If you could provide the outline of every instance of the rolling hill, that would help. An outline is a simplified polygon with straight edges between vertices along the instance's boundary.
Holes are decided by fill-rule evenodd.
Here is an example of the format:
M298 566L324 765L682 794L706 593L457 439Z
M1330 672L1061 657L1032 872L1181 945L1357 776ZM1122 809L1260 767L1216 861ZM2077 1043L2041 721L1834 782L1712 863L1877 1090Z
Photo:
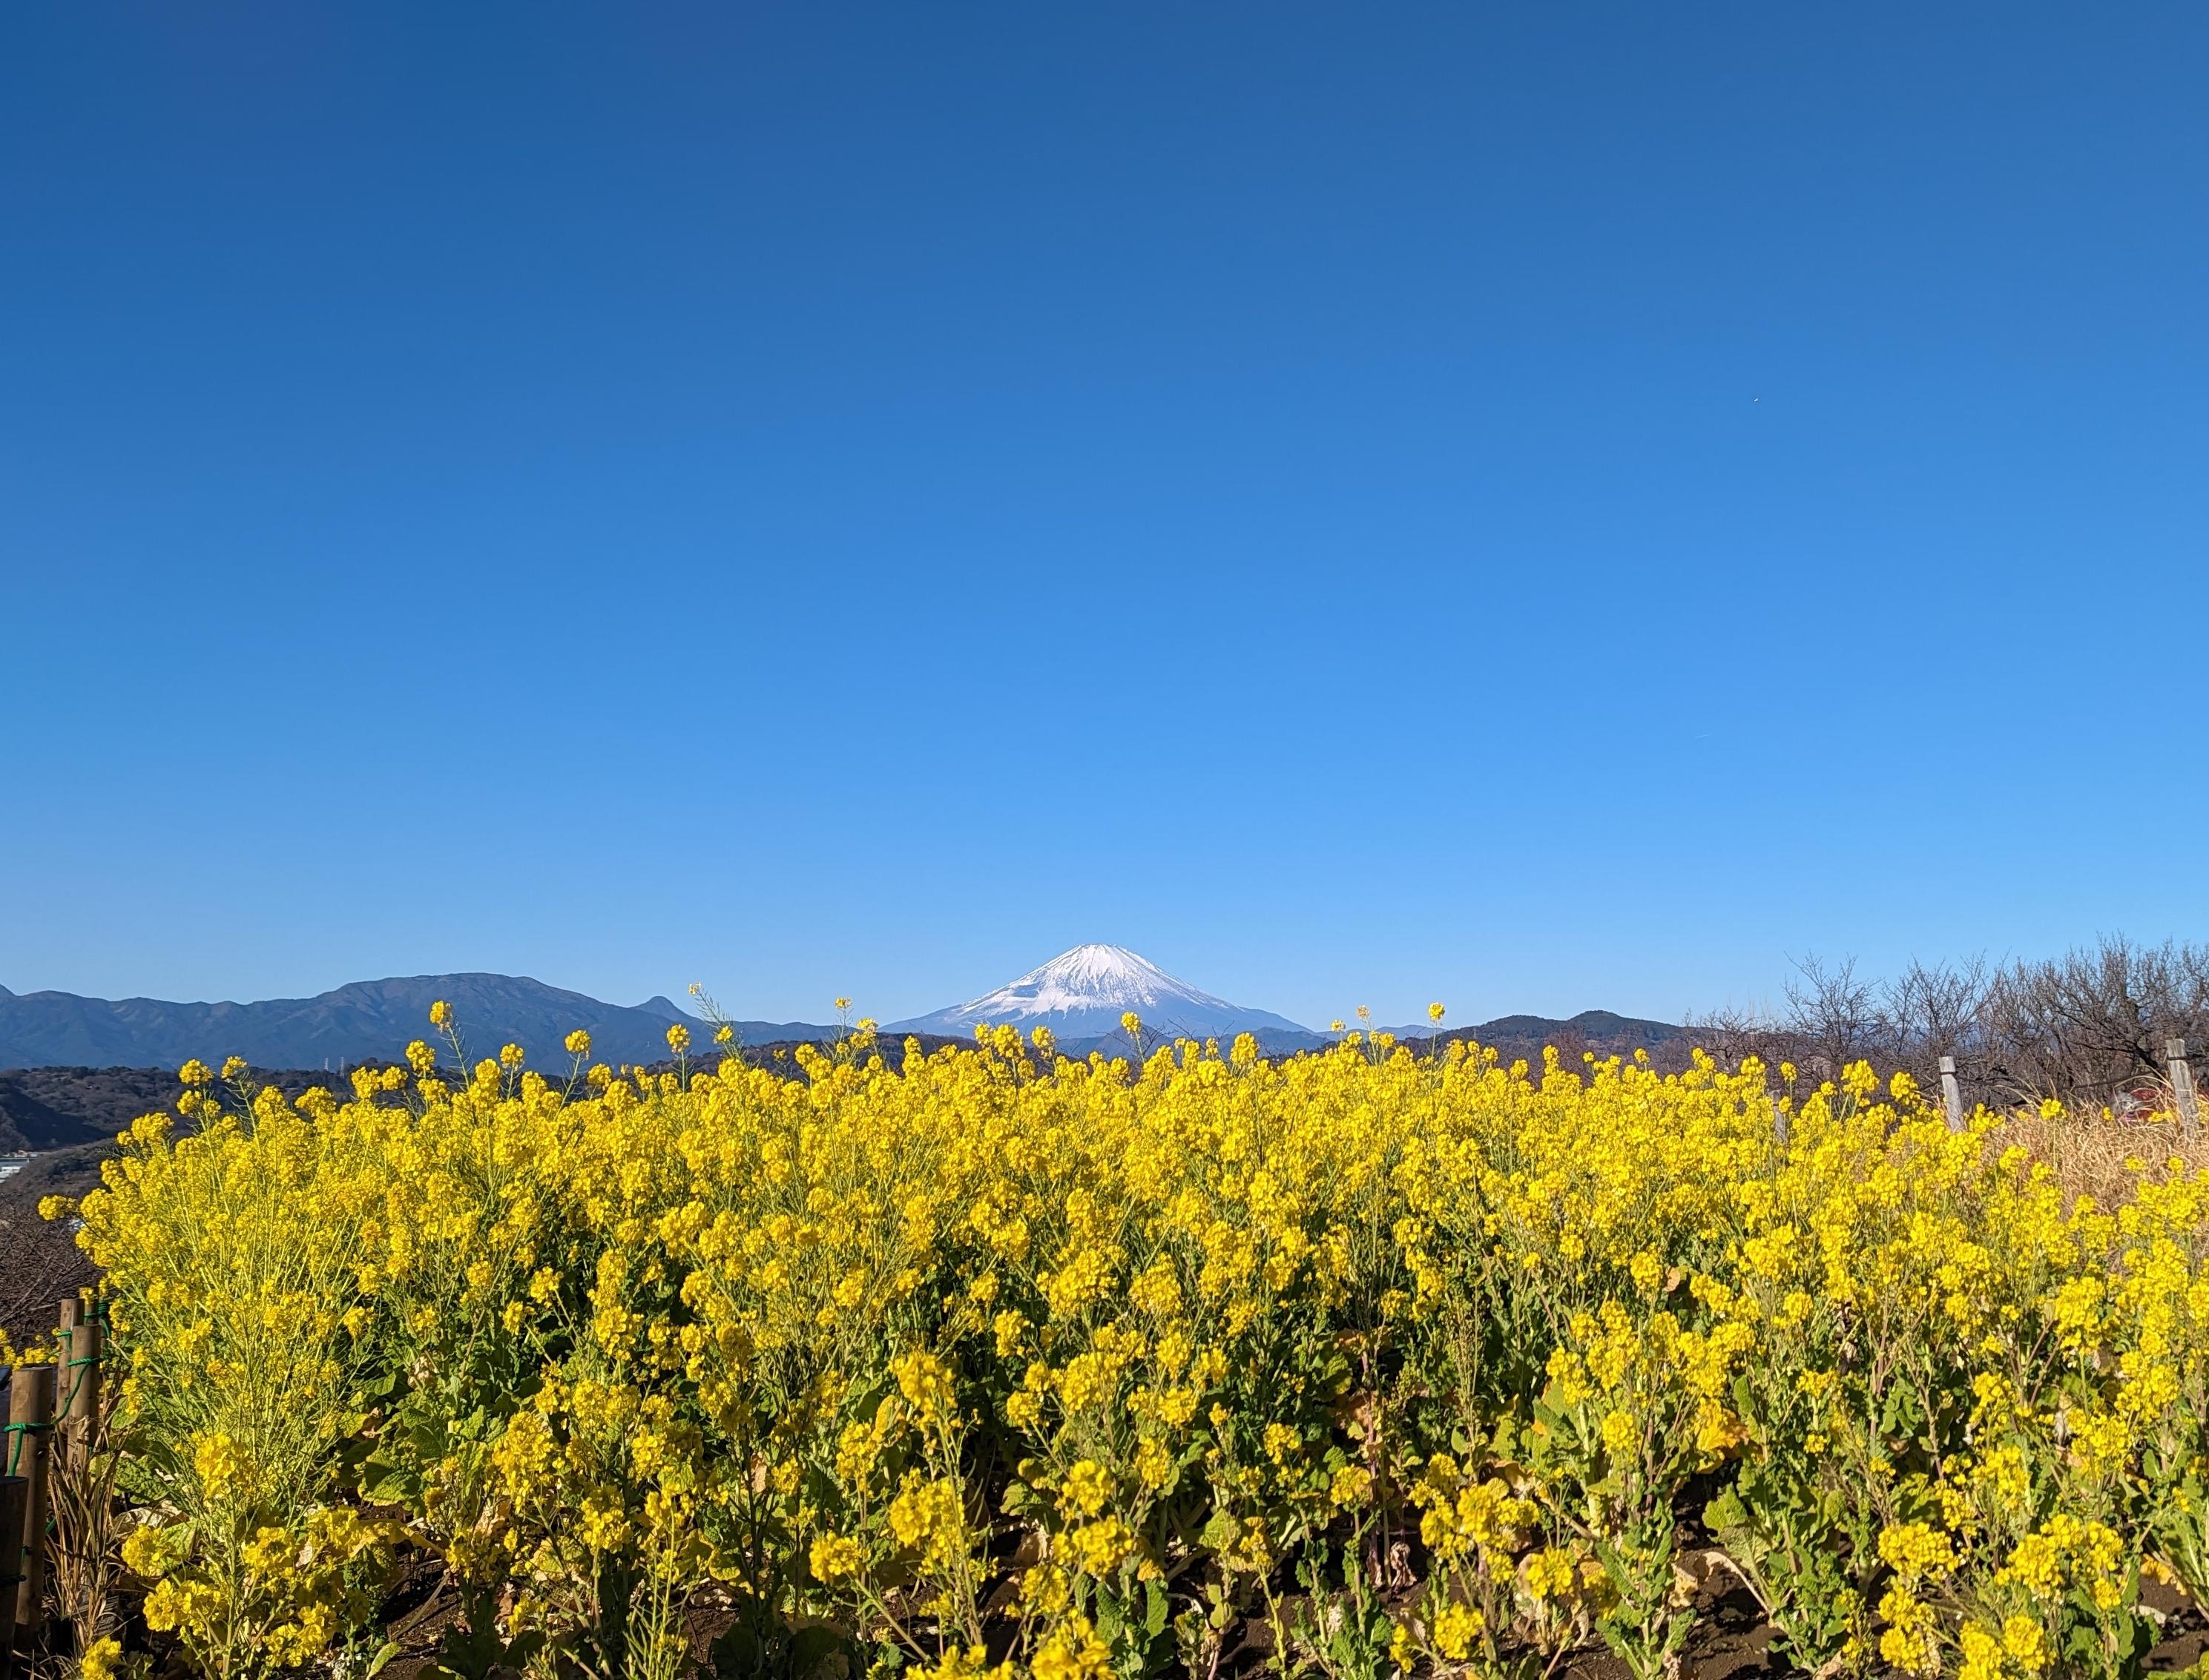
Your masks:
M397 1056L410 1039L430 1035L426 1013L435 999L449 1000L470 1056L491 1055L507 1042L521 1045L533 1064L548 1068L565 1063L562 1040L577 1027L592 1033L594 1058L615 1063L656 1060L666 1055L665 1031L672 1022L689 1022L703 1044L702 1025L662 996L633 1007L611 1004L527 978L485 973L460 973L359 981L312 997L244 1003L181 1003L140 997L108 1000L51 991L17 994L0 987L0 1069L69 1065L173 1068L191 1057L216 1062L234 1054L263 1068L310 1069ZM747 1044L834 1036L834 1029L815 1023L734 1022Z

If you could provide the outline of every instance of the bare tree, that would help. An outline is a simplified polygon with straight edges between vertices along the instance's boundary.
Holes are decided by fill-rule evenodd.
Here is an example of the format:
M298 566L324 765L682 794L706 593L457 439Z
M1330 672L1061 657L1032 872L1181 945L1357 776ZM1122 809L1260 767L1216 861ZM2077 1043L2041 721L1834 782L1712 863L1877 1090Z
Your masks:
M2017 962L1997 970L1982 956L1955 964L1913 962L1883 987L1858 978L1856 960L1804 957L1777 1018L1749 1011L1716 1011L1688 1021L1701 1045L1730 1063L1753 1054L1770 1063L1790 1059L1828 1079L1853 1060L1869 1060L1882 1075L1904 1070L1930 1089L1941 1057L1954 1057L1973 1096L1999 1108L2051 1096L2075 1107L2118 1101L2128 1091L2163 1082L2166 1039L2183 1037L2209 1050L2209 947L2172 942L2150 948L2114 936L2055 960Z
M1683 1023L1695 1046L1705 1051L1724 1066L1733 1067L1754 1056L1771 1066L1797 1058L1802 1047L1786 1025L1767 1011L1728 1006L1688 1015Z
M1990 989L1985 1021L1992 1076L2019 1099L2043 1095L2101 1103L2136 1085L2157 1083L2164 1075L2163 1043L2172 1036L2200 1040L2209 1027L2209 947L2170 943L2150 949L2110 936L2055 960L2015 965L1998 976Z
M1940 1057L1953 1056L1970 1080L1984 1081L1984 1015L1990 987L1988 963L1982 955L1958 964L1927 964L1917 959L1886 986L1879 1011L1875 1059L1908 1071L1929 1090L1937 1079Z
M1876 1005L1876 988L1858 978L1853 956L1830 966L1814 954L1797 961L1798 977L1785 989L1789 1006L1782 1025L1801 1047L1801 1057L1822 1078L1837 1079L1845 1067L1876 1050L1882 1024Z

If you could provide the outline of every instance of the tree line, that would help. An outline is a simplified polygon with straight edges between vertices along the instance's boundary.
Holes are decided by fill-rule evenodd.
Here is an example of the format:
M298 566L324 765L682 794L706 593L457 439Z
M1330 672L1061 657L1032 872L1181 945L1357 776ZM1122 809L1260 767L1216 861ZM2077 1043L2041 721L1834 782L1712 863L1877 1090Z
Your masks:
M2070 1106L2110 1107L2122 1113L2156 1101L2168 1083L2167 1041L2182 1038L2195 1058L2209 1053L2209 945L2170 942L2151 947L2115 936L2053 959L1997 964L1982 957L1951 963L1916 962L1884 981L1863 976L1855 960L1803 959L1779 1009L1718 1009L1688 1019L1694 1041L1728 1064L1753 1054L1773 1064L1785 1060L1822 1079L1856 1060L1867 1060L1883 1072L1906 1071L1929 1089L1935 1087L1941 1057L1952 1056L1969 1099L2001 1109L2053 1097Z

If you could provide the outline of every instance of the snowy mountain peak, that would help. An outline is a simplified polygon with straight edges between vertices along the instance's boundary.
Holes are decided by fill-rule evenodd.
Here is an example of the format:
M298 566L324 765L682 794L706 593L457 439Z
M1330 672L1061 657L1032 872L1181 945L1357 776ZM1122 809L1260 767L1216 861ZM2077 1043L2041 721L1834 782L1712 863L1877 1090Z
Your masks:
M1138 1012L1175 1002L1221 1009L1233 1007L1174 978L1139 954L1117 946L1093 942L1075 947L1008 985L961 1007L978 1020L1009 1023L1075 1009L1106 1008Z
M1309 1036L1296 1024L1267 1011L1243 1009L1179 981L1132 950L1110 944L1091 943L1075 947L994 991L929 1015L893 1024L892 1029L963 1036L979 1025L1046 1026L1068 1042L1119 1032L1123 1014L1135 1012L1147 1029L1167 1036L1218 1037L1245 1031Z

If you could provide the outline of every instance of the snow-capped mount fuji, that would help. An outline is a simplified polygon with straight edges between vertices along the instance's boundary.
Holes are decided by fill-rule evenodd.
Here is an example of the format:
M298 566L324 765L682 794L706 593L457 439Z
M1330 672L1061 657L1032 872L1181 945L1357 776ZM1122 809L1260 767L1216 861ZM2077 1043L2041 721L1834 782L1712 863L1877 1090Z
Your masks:
M890 1025L886 1030L966 1037L979 1024L1009 1025L1026 1030L1046 1026L1068 1050L1081 1051L1084 1041L1123 1037L1122 1016L1131 1011L1140 1017L1147 1036L1225 1039L1249 1031L1269 1048L1291 1048L1322 1042L1321 1037L1279 1015L1231 1003L1178 980L1137 954L1117 946L1092 943L1078 946L997 990L966 1003Z

